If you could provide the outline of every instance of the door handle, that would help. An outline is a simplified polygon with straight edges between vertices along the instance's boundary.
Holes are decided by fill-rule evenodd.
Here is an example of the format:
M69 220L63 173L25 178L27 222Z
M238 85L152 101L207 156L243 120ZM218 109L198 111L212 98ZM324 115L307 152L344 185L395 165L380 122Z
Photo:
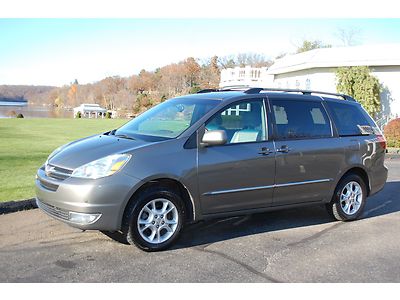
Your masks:
M282 148L277 149L276 152L285 153L287 153L291 151L290 147L289 149L286 145L282 146L280 147Z
M270 148L262 147L258 153L262 155L268 155L272 153L274 152L269 149Z

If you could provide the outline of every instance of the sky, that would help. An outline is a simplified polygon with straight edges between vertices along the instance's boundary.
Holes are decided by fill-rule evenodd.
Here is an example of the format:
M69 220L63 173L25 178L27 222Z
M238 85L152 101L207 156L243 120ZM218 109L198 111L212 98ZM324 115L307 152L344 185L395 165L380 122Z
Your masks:
M178 62L190 56L201 59L205 59L214 55L223 56L245 52L260 53L272 59L283 52L290 53L294 52L303 39L316 40L335 46L342 46L338 33L339 28L347 30L354 29L358 31L357 40L360 45L377 44L400 43L400 19L0 19L0 84L52 85L59 86L71 83L75 79L82 84L94 82L109 76L129 76L137 73L142 69L151 70L174 62Z

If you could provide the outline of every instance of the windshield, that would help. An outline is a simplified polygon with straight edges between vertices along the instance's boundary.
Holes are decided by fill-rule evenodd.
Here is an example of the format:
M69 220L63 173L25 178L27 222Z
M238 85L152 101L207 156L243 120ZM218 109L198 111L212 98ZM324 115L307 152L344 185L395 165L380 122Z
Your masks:
M115 135L126 135L134 138L147 137L170 138L175 138L177 137L219 103L219 100L181 98L178 98L169 100L158 105L145 112L115 131Z

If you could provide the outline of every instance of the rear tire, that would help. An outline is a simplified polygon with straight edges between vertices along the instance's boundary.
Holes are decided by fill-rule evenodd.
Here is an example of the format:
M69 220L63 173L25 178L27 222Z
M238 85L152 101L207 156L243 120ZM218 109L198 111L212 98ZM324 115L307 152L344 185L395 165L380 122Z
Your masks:
M339 182L336 188L333 196L331 202L326 205L329 214L333 216L336 220L343 221L350 221L358 219L362 215L366 202L367 190L366 185L363 179L359 176L355 174L349 174L342 178Z
M126 209L123 222L122 232L128 243L148 252L165 250L169 247L177 240L185 219L185 214L183 202L180 195L175 191L162 186L156 187L153 186L148 189L141 192L131 202Z

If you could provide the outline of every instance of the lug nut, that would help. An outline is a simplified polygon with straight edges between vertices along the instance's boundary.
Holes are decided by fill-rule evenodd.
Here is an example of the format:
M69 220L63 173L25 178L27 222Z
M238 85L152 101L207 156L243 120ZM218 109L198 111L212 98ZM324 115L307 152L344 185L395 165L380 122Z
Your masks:
M154 225L155 223L153 220L152 224Z
M158 228L159 228L159 225L155 226Z

